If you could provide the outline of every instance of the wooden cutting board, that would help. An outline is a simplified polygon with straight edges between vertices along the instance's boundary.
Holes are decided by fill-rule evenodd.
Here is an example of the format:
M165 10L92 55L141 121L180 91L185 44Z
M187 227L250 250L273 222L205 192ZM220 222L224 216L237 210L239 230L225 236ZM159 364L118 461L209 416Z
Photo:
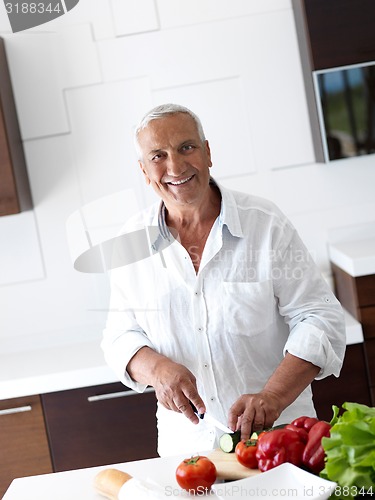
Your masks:
M219 449L216 449L211 453L206 456L215 464L217 471L217 477L221 479L233 480L242 479L249 477L254 476L261 472L257 469L250 469L245 467L239 463L236 457L236 453L226 453Z

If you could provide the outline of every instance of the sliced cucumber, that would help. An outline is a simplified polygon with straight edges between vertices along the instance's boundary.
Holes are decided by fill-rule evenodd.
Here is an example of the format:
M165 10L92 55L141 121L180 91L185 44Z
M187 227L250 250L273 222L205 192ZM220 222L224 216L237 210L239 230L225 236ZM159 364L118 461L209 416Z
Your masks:
M219 442L220 449L226 453L233 453L235 450L236 445L240 442L241 438L241 431L237 431L233 433L228 433L224 434L220 437Z

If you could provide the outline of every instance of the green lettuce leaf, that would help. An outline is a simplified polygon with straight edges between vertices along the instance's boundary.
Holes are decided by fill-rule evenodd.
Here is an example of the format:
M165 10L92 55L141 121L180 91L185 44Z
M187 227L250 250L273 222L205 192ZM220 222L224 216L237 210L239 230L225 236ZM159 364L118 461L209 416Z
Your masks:
M332 426L330 436L322 439L322 444L326 454L325 469L320 473L321 477L337 482L336 497L349 500L355 498L354 491L367 490L375 495L375 476L375 409L362 404L347 402L342 406L345 411L338 417L338 407L333 406L334 416L331 422ZM347 494L340 496L343 487L348 487L353 496ZM345 493L349 492L346 488Z

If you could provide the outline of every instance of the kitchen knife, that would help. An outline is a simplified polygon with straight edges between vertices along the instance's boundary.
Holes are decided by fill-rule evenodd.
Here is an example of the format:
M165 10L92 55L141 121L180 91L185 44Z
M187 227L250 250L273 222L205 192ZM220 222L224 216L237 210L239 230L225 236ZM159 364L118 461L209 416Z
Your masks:
M228 433L232 434L233 432L230 428L226 426L213 417L206 413L198 413L198 412L194 404L191 401L189 402L194 412L198 417L198 418L203 419L208 423L215 426L217 428L226 433Z

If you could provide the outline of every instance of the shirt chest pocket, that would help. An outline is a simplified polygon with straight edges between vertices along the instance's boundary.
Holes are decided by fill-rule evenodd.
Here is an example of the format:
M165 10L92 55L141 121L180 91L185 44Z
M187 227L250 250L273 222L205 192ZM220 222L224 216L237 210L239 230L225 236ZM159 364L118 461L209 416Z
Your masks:
M266 330L273 321L275 300L273 292L272 282L269 280L260 282L224 282L223 305L225 313L224 318L225 329L227 333L249 336L260 334Z

